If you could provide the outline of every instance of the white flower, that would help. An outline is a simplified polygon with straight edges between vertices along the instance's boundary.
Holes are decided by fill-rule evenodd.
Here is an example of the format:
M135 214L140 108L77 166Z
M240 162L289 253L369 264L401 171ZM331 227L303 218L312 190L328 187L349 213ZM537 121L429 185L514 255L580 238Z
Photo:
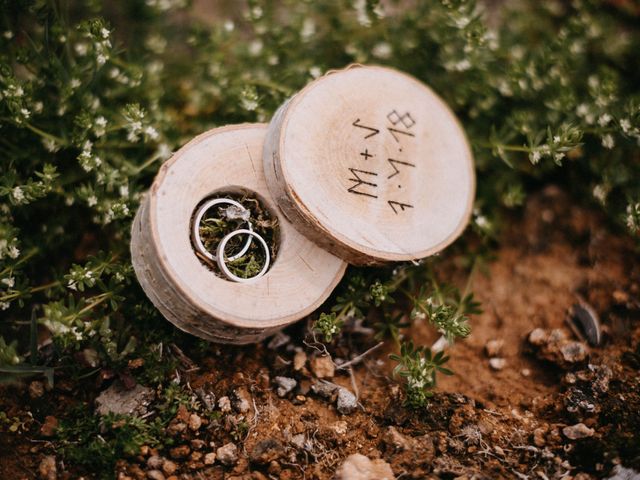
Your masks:
M13 33L11 30L7 30L3 32L3 37L8 40L12 39L14 34Z
M376 44L373 48L372 53L375 57L383 59L389 59L392 54L392 48L390 44L386 42L381 42Z
M76 78L72 78L70 84L71 88L74 89L78 88L81 84L81 82L80 80Z
M91 196L87 198L87 203L89 207L95 206L97 203L97 198L95 195L91 195Z
M318 78L322 73L321 69L317 66L314 66L309 69L309 72L312 78Z
M161 159L165 160L169 158L171 156L172 152L169 146L165 143L162 143L158 145L157 154Z
M631 128L631 123L629 119L625 118L620 120L620 126L625 134L628 133Z
M108 58L107 56L101 53L96 56L96 60L99 66L100 65L104 65L106 62Z
M598 184L593 189L592 193L594 197L595 198L602 204L606 204L606 199L608 192L608 190L604 185Z
M31 112L26 108L21 108L20 112L24 118L29 118L31 114Z
M586 104L582 103L576 108L576 111L577 115L583 117L587 115L589 111L589 107Z
M7 277L2 279L2 283L6 285L10 288L14 287L15 283L15 278L13 277Z
M84 56L86 55L88 51L88 47L86 43L76 43L74 47L75 52L80 56Z
M129 195L129 189L128 185L123 185L119 187L119 192L122 197L128 197Z
M10 248L9 246L8 253L9 257L13 259L17 258L20 254L20 250L15 246L11 246Z
M103 27L100 32L102 36L103 39L108 39L110 35L110 31L106 28Z
M536 164L540 161L541 157L541 153L540 150L537 149L532 151L529 157L530 158L530 162L535 165Z
M13 188L12 192L12 196L15 202L19 204L25 199L24 193L21 187L17 186Z
M225 31L230 32L234 30L235 26L234 22L231 20L225 20L224 24L223 22L223 27Z
M605 113L600 116L598 120L598 124L601 126L605 126L610 122L612 118L609 114Z
M250 55L254 56L258 56L261 52L263 48L263 43L262 41L258 39L251 42L248 49Z
M11 305L7 302L0 302L0 310L7 310L9 307Z
M316 30L316 26L314 20L311 18L305 18L300 34L303 40L308 40L315 34Z
M154 127L150 126L146 126L148 127L145 127L144 132L147 136L153 140L157 139L159 136L158 132L157 131Z
M615 144L613 136L611 134L607 134L602 137L602 146L608 149L612 149L613 148Z

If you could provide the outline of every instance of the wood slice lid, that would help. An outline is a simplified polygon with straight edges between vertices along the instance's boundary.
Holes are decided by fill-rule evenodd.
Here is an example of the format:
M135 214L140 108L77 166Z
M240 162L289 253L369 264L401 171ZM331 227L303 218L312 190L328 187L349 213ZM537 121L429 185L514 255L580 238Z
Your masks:
M330 73L312 82L279 109L269 126L263 158L267 182L274 198L288 219L310 239L350 263L363 265L394 261L407 261L422 258L442 250L461 234L469 220L475 193L475 177L472 154L461 125L446 104L429 88L411 76L389 68L374 66L353 66L343 70Z
M327 298L343 275L346 263L319 247L297 231L279 211L270 194L260 162L267 125L246 124L215 129L200 135L175 153L171 160L163 165L136 215L132 229L131 253L136 274L147 295L166 318L180 328L190 333L209 340L228 343L254 343L315 310ZM236 283L217 276L195 254L190 235L192 217L199 204L217 192L241 191L259 198L272 214L277 216L279 224L279 246L277 255L268 272L251 283Z

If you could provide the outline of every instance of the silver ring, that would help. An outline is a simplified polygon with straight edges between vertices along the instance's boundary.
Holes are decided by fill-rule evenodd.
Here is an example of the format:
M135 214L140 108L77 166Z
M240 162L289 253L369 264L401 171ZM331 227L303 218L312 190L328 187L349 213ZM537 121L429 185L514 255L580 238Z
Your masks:
M238 229L226 235L221 241L218 246L217 253L217 262L219 267L226 276L231 280L240 283L247 283L256 280L266 273L270 264L270 254L268 245L262 236L252 230L246 229ZM225 262L224 253L225 248L229 240L233 237L241 234L245 234L249 236L249 238L254 237L257 239L264 249L265 253L265 262L261 271L255 276L248 278L239 277L230 271ZM229 257L228 260L230 260L234 257Z
M217 262L217 257L210 253L205 247L200 235L199 228L204 214L213 206L221 204L226 204L235 206L244 210L248 210L243 205L233 199L223 198L218 198L216 199L211 199L200 206L196 213L193 223L192 234L195 244L196 250L210 260ZM241 250L236 254L228 258L228 260L235 260L241 257L247 252L251 245L253 236L249 235ZM246 220L249 231L254 231L250 220Z

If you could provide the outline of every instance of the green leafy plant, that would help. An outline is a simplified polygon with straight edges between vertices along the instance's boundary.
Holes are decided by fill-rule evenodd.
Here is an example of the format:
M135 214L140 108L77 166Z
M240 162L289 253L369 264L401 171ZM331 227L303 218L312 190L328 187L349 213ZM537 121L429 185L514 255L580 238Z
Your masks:
M402 343L400 350L400 354L393 354L389 357L398 363L394 370L394 373L405 379L406 395L406 404L411 407L416 408L424 407L433 395L433 390L436 386L436 379L437 373L441 373L445 375L452 375L453 372L444 367L449 358L441 351L433 355L430 349L423 346L415 347L412 341Z

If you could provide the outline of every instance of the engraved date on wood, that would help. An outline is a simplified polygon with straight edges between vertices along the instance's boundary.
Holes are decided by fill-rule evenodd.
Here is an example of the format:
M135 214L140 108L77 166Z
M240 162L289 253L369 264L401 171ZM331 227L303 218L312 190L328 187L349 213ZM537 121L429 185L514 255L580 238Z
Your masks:
M355 195L368 197L372 199L379 199L380 195L378 189L386 181L397 182L397 188L401 190L403 186L401 182L406 175L410 175L411 169L416 169L416 164L402 158L403 150L403 142L411 141L415 137L415 133L411 130L417 124L410 112L401 113L394 109L385 116L388 122L382 129L365 123L361 118L356 118L351 125L362 134L361 140L363 144L359 156L357 166L348 167L349 176L348 177L347 192ZM398 150L396 158L378 154L368 140L380 134L385 135L385 131L389 134ZM384 199L396 215L415 207L411 204L403 202L401 198Z

